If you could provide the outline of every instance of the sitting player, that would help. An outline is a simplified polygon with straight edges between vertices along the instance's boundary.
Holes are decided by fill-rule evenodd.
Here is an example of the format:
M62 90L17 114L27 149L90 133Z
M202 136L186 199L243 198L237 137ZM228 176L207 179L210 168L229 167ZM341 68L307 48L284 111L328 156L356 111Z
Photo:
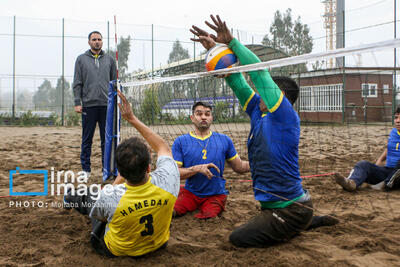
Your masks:
M150 153L145 143L138 138L130 138L122 142L116 149L116 163L120 174L114 182L114 186L106 185L100 193L96 202L91 194L80 196L70 193L65 197L65 202L72 205L83 214L89 214L92 220L92 229L91 242L95 250L100 254L111 257L118 256L141 256L159 249L165 247L170 235L170 226L173 209L179 190L179 171L168 145L163 139L140 121L133 113L130 105L122 94L118 92L122 102L120 106L122 117L135 127L138 131L156 152L158 156L155 170L150 173Z
M250 170L248 161L242 161L236 151L232 141L228 136L211 131L210 127L213 120L212 111L212 107L206 103L198 102L193 105L191 119L194 126L194 131L178 137L174 142L172 148L173 156L179 167L181 180L186 180L185 186L181 188L178 198L175 204L174 211L176 215L180 216L195 210L200 210L194 217L205 219L215 217L223 211L225 207L228 192L225 187L226 180L222 177L226 161L236 173L244 173Z
M357 162L347 178L339 173L335 174L336 182L348 191L354 191L364 183L369 183L371 188L381 190L385 189L390 190L400 187L400 152L399 148L400 138L400 107L397 107L394 114L394 122L395 128L392 129L389 135L387 147L378 159L375 164L364 160ZM383 164L386 159L386 165Z

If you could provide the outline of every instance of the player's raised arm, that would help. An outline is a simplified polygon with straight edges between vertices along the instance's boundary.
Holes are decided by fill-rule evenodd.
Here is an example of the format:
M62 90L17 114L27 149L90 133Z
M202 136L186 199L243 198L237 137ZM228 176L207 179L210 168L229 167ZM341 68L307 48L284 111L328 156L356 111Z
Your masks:
M212 14L211 17L213 23L207 22L205 23L218 34L216 36L211 34L209 35L214 41L223 43L229 46L238 58L241 65L247 65L262 62L255 54L233 37L227 26L225 21L222 21L218 14L215 18ZM275 83L267 70L261 70L257 71L253 71L249 72L250 77L256 88L260 96L266 105L269 111L273 112L282 99L283 95L280 89ZM232 75L225 79L233 90L240 100L239 96L236 91L240 90L239 86L243 86L243 81L238 81L237 77ZM245 102L246 104L250 98L246 98Z
M172 157L171 150L169 146L162 137L157 134L147 126L143 123L134 115L131 107L125 96L118 90L118 95L122 101L119 105L122 117L129 122L132 126L136 128L139 132L155 151L159 156L164 155Z
M254 93L251 87L250 87L241 73L234 73L229 75L229 76L226 80L228 84L238 98L240 103L244 108L247 101ZM215 46L216 42L225 43L225 41L214 36L210 34L206 31L192 24L192 28L189 30L198 38L191 38L192 41L198 42L202 44L204 48L208 50ZM229 40L229 36L225 38Z

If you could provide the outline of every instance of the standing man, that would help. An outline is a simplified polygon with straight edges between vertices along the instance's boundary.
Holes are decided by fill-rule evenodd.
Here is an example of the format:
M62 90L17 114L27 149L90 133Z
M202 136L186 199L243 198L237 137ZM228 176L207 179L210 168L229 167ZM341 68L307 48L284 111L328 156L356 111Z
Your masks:
M226 180L223 177L225 161L230 165L235 172L240 173L250 172L249 161L242 161L236 151L232 141L228 136L211 131L210 127L213 120L212 112L212 108L209 104L202 102L198 102L193 105L191 119L194 126L194 131L178 137L174 142L172 148L174 158L178 165L180 173L181 180L186 180L185 186L181 188L174 210L175 214L179 216L198 209L199 211L194 217L204 219L215 217L223 211L225 207L228 192L225 187Z
M289 240L303 230L337 223L337 220L326 221L329 217L313 217L312 203L310 194L302 187L298 163L298 149L300 134L300 120L292 105L298 97L299 89L296 83L292 79L284 77L273 79L267 69L248 73L257 90L258 94L250 87L240 72L231 74L225 79L238 98L244 110L249 116L251 120L251 128L247 145L255 198L261 205L261 213L232 232L229 240L235 245L241 247L262 247ZM217 32L217 36L211 35L195 26L190 31L199 38L191 40L201 42L206 49L212 48L216 42L227 44L232 49L242 65L246 65L261 62L258 57L233 37L226 25L219 17L210 16L215 24L205 23Z
M102 49L103 42L101 33L97 31L93 31L88 36L88 43L91 48L84 53L77 57L75 65L73 88L75 111L82 114L82 134L81 155L80 155L82 170L86 172L90 175L91 169L91 164L90 159L91 153L92 141L97 123L99 126L101 141L102 165L104 161L105 129L107 109L107 105L108 85L111 80L117 80L117 73L115 60Z

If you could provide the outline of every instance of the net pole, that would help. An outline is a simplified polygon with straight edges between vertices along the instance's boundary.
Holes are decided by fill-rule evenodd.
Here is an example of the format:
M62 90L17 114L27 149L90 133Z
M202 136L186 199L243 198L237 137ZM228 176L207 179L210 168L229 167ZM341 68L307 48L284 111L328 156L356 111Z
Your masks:
M113 136L111 150L110 161L111 172L114 173L116 169L115 162L115 157L116 147L118 146L120 138L120 127L119 120L120 122L119 113L120 113L118 105L119 101L118 96L117 98L116 94L113 100L114 102L113 123ZM115 44L116 54L116 65L117 77L116 86L117 90L121 91L121 84L119 78L118 54L117 30L116 15L114 15Z
M394 73L393 77L392 102L392 126L394 123L394 112L396 108L396 104L397 85L396 61L397 51L395 46L394 51ZM396 8L397 10L396 0L394 0L394 39L398 38L397 37L397 17Z

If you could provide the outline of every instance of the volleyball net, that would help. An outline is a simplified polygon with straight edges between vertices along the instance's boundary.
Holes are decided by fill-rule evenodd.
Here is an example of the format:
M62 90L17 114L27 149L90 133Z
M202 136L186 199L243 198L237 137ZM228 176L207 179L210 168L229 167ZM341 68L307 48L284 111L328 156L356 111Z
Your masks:
M384 128L388 133L391 126L393 113L397 105L396 96L397 92L396 88L397 72L393 58L393 50L400 45L399 38L385 41L361 45L322 52L290 57L279 51L260 45L247 45L249 49L260 58L262 62L248 65L242 65L228 69L206 72L204 64L204 55L171 64L166 66L132 75L129 81L122 84L122 90L131 104L136 116L167 140L171 146L177 136L193 131L193 125L190 119L193 104L199 101L207 103L213 107L213 123L210 130L226 134L234 140L236 149L242 158L247 158L246 142L250 127L250 121L242 106L225 79L216 76L243 73L247 83L257 92L252 80L257 79L257 71L268 69L272 77L280 76L292 78L298 85L300 89L298 98L293 107L297 112L305 130L310 129L320 138L327 135L317 132L329 128L334 135L330 137L333 145L335 136L340 139L352 140L351 125L377 125ZM134 128L122 120L120 134L122 139L139 135ZM368 134L365 130L365 151L371 154L371 147L368 142ZM336 67L327 68L327 62L335 62ZM318 169L318 160L312 165ZM337 159L332 159L332 167ZM346 141L350 146L352 141ZM254 73L251 78L249 73ZM267 90L273 88L261 88ZM306 170L310 166L304 166Z

